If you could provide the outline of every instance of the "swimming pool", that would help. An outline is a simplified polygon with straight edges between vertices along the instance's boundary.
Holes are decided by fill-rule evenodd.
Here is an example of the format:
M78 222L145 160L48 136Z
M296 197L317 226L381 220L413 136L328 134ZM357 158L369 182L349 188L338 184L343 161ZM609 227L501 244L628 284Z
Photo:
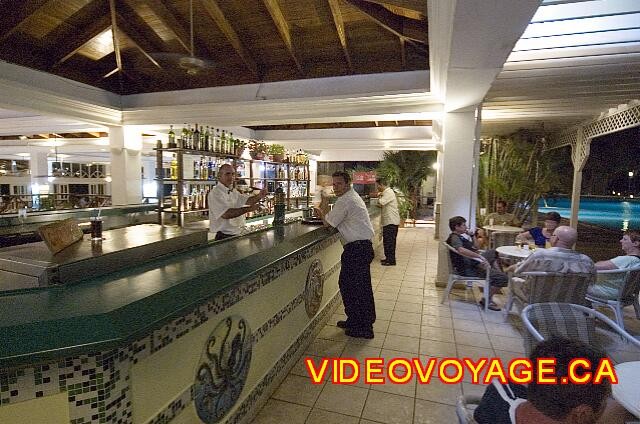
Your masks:
M585 222L613 229L640 229L640 201L628 200L620 200L604 198L600 198L582 197L578 217L579 221ZM546 212L555 211L565 218L570 218L570 199L565 197L546 199L546 205L544 198L539 201L539 212Z

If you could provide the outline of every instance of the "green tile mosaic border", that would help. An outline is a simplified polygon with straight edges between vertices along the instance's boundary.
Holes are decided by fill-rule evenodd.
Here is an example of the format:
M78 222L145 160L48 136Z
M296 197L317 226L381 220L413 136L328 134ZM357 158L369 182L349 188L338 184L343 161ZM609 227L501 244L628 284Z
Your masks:
M295 253L258 272L254 277L235 286L226 292L218 295L182 316L155 330L151 334L124 347L107 351L65 358L58 361L29 367L5 369L0 370L0 406L64 392L68 393L70 420L71 424L131 423L132 417L128 369L136 362L153 354L243 299L338 241L338 235L334 234L318 243ZM339 262L325 274L325 278L339 268ZM267 326L270 330L285 316ZM299 295L294 301L299 303L304 301ZM183 398L184 392L174 403ZM259 337L264 337L266 330Z

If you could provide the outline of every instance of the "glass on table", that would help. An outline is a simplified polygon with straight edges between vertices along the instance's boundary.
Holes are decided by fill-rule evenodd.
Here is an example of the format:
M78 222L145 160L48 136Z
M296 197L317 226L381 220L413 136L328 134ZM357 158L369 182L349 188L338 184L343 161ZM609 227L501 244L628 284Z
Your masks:
M534 241L530 241L529 240L528 245L529 250L534 251L536 249L536 245Z

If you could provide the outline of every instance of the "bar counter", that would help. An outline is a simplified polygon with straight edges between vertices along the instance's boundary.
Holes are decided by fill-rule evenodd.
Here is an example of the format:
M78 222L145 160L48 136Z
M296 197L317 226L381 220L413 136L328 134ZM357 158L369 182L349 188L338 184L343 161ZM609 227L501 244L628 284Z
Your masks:
M160 257L130 268L125 267L113 273L67 285L9 292L0 297L0 422L23 423L90 423L113 422L134 423L249 422L333 313L340 300L337 284L342 249L337 232L330 228L305 225L298 222ZM379 233L379 215L375 211L371 220Z

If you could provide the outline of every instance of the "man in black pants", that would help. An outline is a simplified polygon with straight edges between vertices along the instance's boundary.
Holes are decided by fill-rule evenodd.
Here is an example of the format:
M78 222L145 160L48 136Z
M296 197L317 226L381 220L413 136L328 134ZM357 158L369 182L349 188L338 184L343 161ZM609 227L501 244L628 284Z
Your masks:
M346 336L371 339L374 337L373 326L376 316L371 280L370 265L374 257L374 253L371 240L374 236L374 231L365 204L358 194L351 188L351 178L349 174L340 170L332 175L334 192L338 198L331 211L325 215L318 208L315 213L324 220L325 224L336 228L344 241L344 250L341 256L341 269L339 277L339 286L347 317L347 321L338 321L337 326L345 329Z
M396 266L396 261L395 251L396 247L396 241L400 220L397 198L395 193L391 188L387 186L387 182L379 177L376 181L376 186L379 192L378 205L382 210L381 215L381 221L385 259L381 260L382 266Z

